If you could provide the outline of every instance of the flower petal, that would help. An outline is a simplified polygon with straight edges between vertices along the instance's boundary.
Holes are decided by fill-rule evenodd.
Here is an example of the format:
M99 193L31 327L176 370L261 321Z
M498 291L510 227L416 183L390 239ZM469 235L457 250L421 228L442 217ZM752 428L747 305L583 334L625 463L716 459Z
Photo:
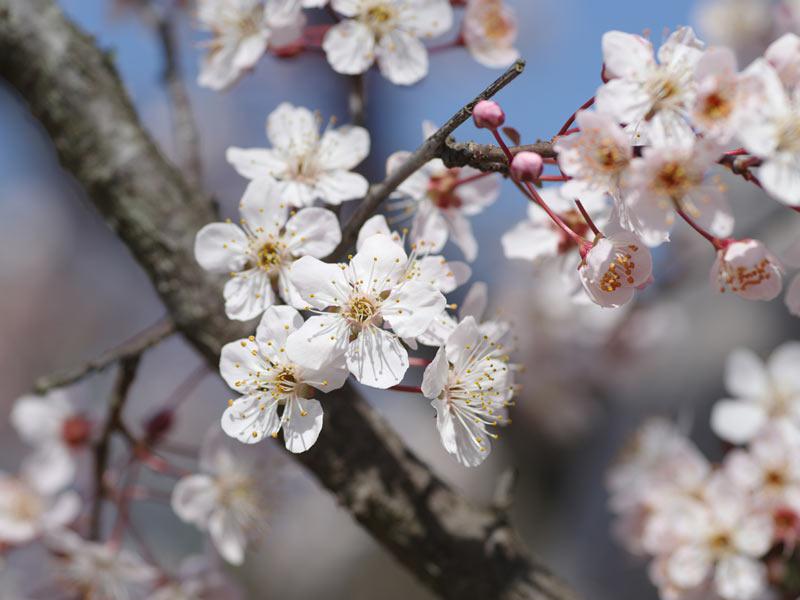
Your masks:
M428 55L427 50L423 43L412 35L400 30L392 30L380 38L376 51L378 66L383 76L393 83L399 85L410 85L419 81L428 74Z
M334 71L344 74L359 74L364 72L373 64L375 57L375 41L373 33L365 24L352 20L344 20L331 28L326 34L322 43L322 47L326 54L327 59Z
M381 389L386 389L401 382L408 368L408 354L396 335L373 326L363 329L356 338L349 345L346 352L346 360L348 368L358 381L363 384Z
M370 138L369 133L365 128L356 126L345 126L335 129L329 129L323 134L316 156L317 163L325 170L351 170L359 164L369 155L370 147Z
M318 438L323 425L323 410L320 402L314 399L297 399L290 402L291 411L283 427L283 432L286 449L293 453L303 453L312 447Z
M337 216L329 210L315 207L309 207L299 211L287 221L285 229L284 239L290 252L296 256L307 255L319 258L327 256L334 250L341 240L341 232Z
M237 273L226 282L223 291L223 295L225 299L225 308L228 318L236 320L245 321L258 317L264 310L274 302L274 296L270 280L266 273L257 268Z
M733 444L745 444L752 440L767 421L767 416L762 407L751 402L731 400L721 400L714 405L711 417L711 428L721 438Z
M437 398L442 392L447 384L449 373L449 364L447 358L445 348L439 348L433 360L425 369L422 381L422 392L425 397L431 399Z
M231 223L212 223L203 227L196 236L194 250L196 260L206 270L219 273L228 273L242 270L248 261L248 252L249 244L247 236L241 228Z
M369 185L365 177L359 174L341 169L321 173L316 179L314 191L315 196L322 198L326 203L337 205L343 202L360 198L366 195Z

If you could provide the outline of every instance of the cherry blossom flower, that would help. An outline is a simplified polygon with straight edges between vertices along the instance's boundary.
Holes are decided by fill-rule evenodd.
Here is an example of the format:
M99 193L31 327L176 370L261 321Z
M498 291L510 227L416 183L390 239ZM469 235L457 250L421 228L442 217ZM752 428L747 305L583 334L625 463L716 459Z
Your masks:
M348 368L360 383L380 388L388 388L400 382L408 367L408 355L399 338L413 338L424 333L431 323L444 309L445 299L441 292L429 284L406 276L408 258L403 249L383 235L378 234L366 239L348 265L327 264L311 257L305 257L296 262L292 270L292 280L308 309L320 313L311 317L287 342L287 348L294 356L304 356L310 366L321 366L338 354L344 354Z
M500 68L507 67L519 57L519 53L514 46L518 33L517 18L513 10L505 4L504 0L469 0L464 15L462 34L466 46L473 58L481 64L491 68Z
M348 376L343 360L317 369L303 365L303 356L293 353L288 340L303 323L303 319L296 310L288 306L272 306L265 311L254 337L229 343L223 347L220 360L220 372L228 385L243 396L231 401L222 418L222 429L228 435L246 444L259 442L267 436L277 437L279 431L283 430L286 449L296 453L306 451L315 443L323 424L322 405L314 397L316 390L327 392L340 388Z
M800 37L793 33L788 33L783 36L772 43L766 50L764 56L766 60L776 71L783 85L789 90L793 90L800 82Z
M500 238L505 256L510 259L518 259L532 261L536 263L565 254L569 249L577 249L572 239L566 235L538 205L529 202L527 209L528 219L520 222ZM538 192L547 205L577 234L583 236L591 233L588 225L576 207L573 198L566 195L566 187L549 187ZM608 203L603 195L590 195L582 201L585 208L596 225L602 226L608 218Z
M749 300L772 300L781 292L783 268L779 260L759 240L747 239L732 242L718 250L716 259L712 267L710 275L711 287L722 293L729 291Z
M586 200L590 197L609 195L615 198L620 197L620 180L628 167L633 156L629 135L609 116L601 113L588 111L579 111L576 116L576 124L580 131L570 135L557 138L554 147L558 155L559 165L563 173L572 178L563 185L563 195Z
M714 235L725 238L733 232L734 219L720 181L708 174L722 152L718 144L707 139L679 145L645 148L642 158L633 159L625 185L622 215L624 225L639 235L646 244L652 247L667 241L676 218L676 206L686 212L695 222Z
M425 370L422 385L422 393L431 400L437 416L437 426L444 448L462 464L471 467L481 464L491 452L490 438L498 437L487 428L508 423L507 408L514 393L508 365L502 360L495 344L482 334L474 318L470 316L461 322Z
M478 247L468 218L476 215L495 202L500 192L500 180L494 175L487 176L470 167L448 169L440 159L430 161L400 185L393 198L398 199L393 208L401 208L413 216L409 237L413 245L424 241L430 252L437 253L443 249L449 237L462 251L467 261L472 262L477 257ZM387 174L391 174L407 160L411 153L400 151L390 156L387 162ZM435 129L431 124L425 124L426 138Z
M618 307L632 300L636 289L649 283L652 271L652 257L640 238L630 232L619 232L597 239L581 264L579 272L585 291L591 300L602 307Z
M762 97L757 109L749 111L740 124L738 135L744 147L751 153L764 161L759 168L759 179L765 190L776 199L790 206L800 206L800 134L800 107L797 94L792 90L786 90L780 78L778 71L764 59L759 59L744 72L762 86Z
M602 42L605 70L613 78L599 89L596 96L596 105L599 112L610 114L619 122L627 124L627 128L636 144L648 144L656 142L682 143L693 139L695 135L688 121L690 111L696 96L694 70L702 54L704 45L695 35L691 28L685 27L673 32L659 50L656 63L651 42L640 36L614 31L604 34Z
M770 549L773 535L773 521L769 512L757 509L751 496L719 473L710 479L700 497L665 507L673 526L679 529L678 536L683 539L672 551L659 555L650 574L665 597L680 598L697 590L709 587L723 600L756 600L767 590L766 567L760 560Z
M149 596L147 600L223 600L239 600L243 597L240 591L208 557L203 555L195 555L188 557L181 562L177 579L166 583L158 588Z
M114 547L110 544L95 543L85 540L71 530L61 530L46 537L46 543L59 559L57 574L61 582L62 588L86 597L119 600L129 599L137 591L155 582L158 576L157 570L144 562L139 556L127 550Z
M79 515L81 508L81 500L76 492L66 491L54 494L40 486L38 481L32 478L26 473L16 476L0 472L0 542L7 544L24 544L42 535L68 525Z
M243 177L253 180L269 177L277 179L277 195L290 205L298 208L312 205L316 199L334 205L365 196L369 184L363 176L351 171L368 156L370 149L369 131L361 127L348 125L337 128L328 127L320 137L320 117L305 108L282 103L268 116L266 128L267 137L272 145L272 149L230 147L227 152L227 159Z
M197 527L202 531L207 531L213 544L223 559L232 564L238 565L244 563L244 552L249 539L257 539L264 531L266 524L266 508L263 489L264 477L248 459L233 452L213 433L206 437L200 453L200 473L189 475L178 481L172 492L172 508L180 519Z
M740 56L751 59L760 54L771 38L773 26L773 5L763 0L707 0L700 5L696 15L696 20L705 36L713 43L735 49Z
M725 375L725 385L732 398L720 400L714 407L711 418L712 429L721 438L734 444L743 444L752 441L770 421L786 419L800 426L800 371L797 367L800 362L800 343L789 342L776 349L765 364L750 350L738 349L728 357Z
M383 76L393 83L401 85L409 85L417 82L426 76L428 71L428 52L419 38L438 36L450 29L453 18L452 9L448 0L331 0L331 7L346 18L329 30L323 41L323 47L330 65L336 72L350 75L363 73L376 61Z
M224 288L225 308L229 319L248 320L258 316L276 301L276 292L285 302L294 303L301 302L289 278L293 262L300 256L324 257L331 253L341 240L341 233L336 215L325 209L314 207L305 208L289 216L274 183L267 179L259 179L250 183L240 204L241 221L239 225L228 222L208 224L198 232L195 242L195 257L205 270L232 275Z
M70 485L75 479L76 471L75 452L87 444L91 435L91 422L76 410L67 392L61 389L53 389L43 396L30 395L19 398L11 411L10 420L17 432L24 441L34 447L34 452L24 458L22 469L29 478L36 481L39 488L50 493L56 492Z
M202 64L198 80L199 85L221 91L236 82L242 73L254 67L269 45L280 46L289 44L300 38L305 21L299 0L198 0L197 17L202 27L212 32L215 37L208 43L209 51Z

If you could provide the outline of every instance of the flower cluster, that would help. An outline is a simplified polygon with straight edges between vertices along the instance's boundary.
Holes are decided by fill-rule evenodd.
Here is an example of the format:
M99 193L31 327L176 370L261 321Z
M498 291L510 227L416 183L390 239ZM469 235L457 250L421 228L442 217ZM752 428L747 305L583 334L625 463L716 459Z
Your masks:
M514 46L517 35L515 13L501 0L468 0L460 29L454 40L435 47L427 47L422 41L441 36L453 28L454 12L450 0L330 0L215 0L199 0L196 16L202 28L212 33L198 79L199 85L220 91L232 85L247 71L252 69L267 51L278 57L294 56L305 50L322 49L334 72L349 75L363 74L376 62L382 75L393 84L410 85L422 80L429 71L429 52L464 46L478 63L491 68L507 67L519 56ZM336 19L333 24L307 27L304 9L327 8Z
M711 464L677 426L659 418L646 424L609 474L610 505L617 518L615 528L620 539L631 553L652 557L650 575L664 599L716 597L726 600L755 600L768 597L769 589L793 598L798 592L789 573L800 538L800 430L796 407L800 406L800 381L797 376L797 366L800 362L800 344L792 341L777 349L765 365L747 349L734 352L729 358L725 380L731 397L715 404L711 422L713 430L732 447L719 465Z

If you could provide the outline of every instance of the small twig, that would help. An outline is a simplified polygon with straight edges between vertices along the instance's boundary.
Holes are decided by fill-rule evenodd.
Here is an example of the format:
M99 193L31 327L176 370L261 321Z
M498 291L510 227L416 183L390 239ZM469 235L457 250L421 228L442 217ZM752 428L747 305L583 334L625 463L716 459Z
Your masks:
M508 173L508 164L503 150L498 146L490 144L480 144L473 142L458 143L449 138L438 156L448 168L469 166L485 172L491 172ZM520 152L525 151L536 152L544 158L555 158L557 155L551 142L543 141L537 141L536 143L512 147L510 149L511 153L515 155Z
M366 123L366 112L367 108L366 91L366 82L365 73L350 76L351 88L348 100L348 105L352 124L358 126L364 127Z
M103 501L106 495L106 490L104 484L104 476L108 465L111 437L114 432L119 429L121 422L121 415L128 397L128 393L135 378L140 359L140 353L124 357L120 362L120 370L113 390L107 419L94 450L94 478L95 494L90 514L89 539L98 540L100 536L101 517Z
M164 318L143 332L135 336L121 345L106 352L95 359L84 364L53 375L46 376L37 380L34 385L34 391L38 394L43 394L52 389L69 385L78 381L91 373L102 371L111 365L129 358L138 356L147 350L175 332L175 326L170 319Z
M173 122L173 134L178 156L179 165L192 183L199 186L202 181L202 160L200 154L200 138L186 86L182 76L179 61L179 53L174 21L168 9L159 10L152 5L152 0L140 0L139 5L143 19L153 30L157 37L163 57L163 65L162 80L169 98Z
M403 182L426 163L441 154L446 145L448 137L461 125L470 118L473 108L478 102L492 97L515 79L523 72L525 65L524 60L518 60L500 77L469 103L464 106L458 111L437 131L431 136L397 169L382 182L371 187L368 193L343 228L341 244L334 250L330 258L334 261L342 259L351 248L361 227L376 211L384 200Z

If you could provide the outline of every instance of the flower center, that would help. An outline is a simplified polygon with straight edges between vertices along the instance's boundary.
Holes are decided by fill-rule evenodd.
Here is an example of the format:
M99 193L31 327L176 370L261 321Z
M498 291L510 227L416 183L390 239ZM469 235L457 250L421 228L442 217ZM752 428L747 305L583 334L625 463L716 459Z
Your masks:
M668 162L662 166L655 179L654 186L659 192L676 200L682 199L695 184L683 164L676 162Z
M350 302L345 311L345 317L354 325L363 327L374 322L377 317L379 312L379 308L371 298L364 296L356 296Z
M722 120L730 116L733 110L733 106L729 99L719 92L715 92L707 96L704 101L700 112L704 117L710 121Z
M720 554L726 552L731 546L731 540L729 535L725 533L720 532L711 539L709 544L711 548L715 553Z
M64 443L70 447L75 448L82 446L88 441L91 431L91 424L88 420L81 416L76 416L63 421L61 436Z
M275 388L282 394L288 394L292 392L296 386L297 382L293 369L289 367L284 367L274 379Z
M486 7L483 15L485 36L491 40L501 40L508 36L511 30L511 25L504 16L502 9L502 4L501 0L491 0L485 4Z
M390 28L392 22L395 16L395 12L392 7L387 4L377 4L367 9L364 15L364 20L369 28L377 32L382 32Z
M638 247L632 244L626 247L631 253L627 253L617 250L615 258L610 262L605 273L602 277L599 285L600 289L606 292L611 293L624 286L628 287L634 284L633 272L636 265L632 258L632 253L638 251Z
M594 153L594 159L599 168L604 171L610 173L615 173L623 169L628 163L628 158L622 153L617 145L611 140L603 140L597 147Z
M758 286L771 278L772 274L771 269L772 265L769 259L765 257L755 265L749 266L740 265L735 267L723 259L721 265L719 274L720 292L724 292L727 289L735 293L744 291L751 287Z
M438 174L431 177L428 185L428 195L431 200L439 209L461 208L462 202L458 195L454 192L458 182L458 177L461 169L456 168L451 168L441 174Z
M780 124L778 136L778 149L784 151L796 151L800 150L800 115L794 115Z
M649 94L652 99L652 107L645 117L646 122L650 120L659 112L670 104L676 103L679 98L680 90L679 85L671 75L665 74L660 74L649 82L648 88Z
M278 246L269 242L265 244L258 250L257 255L258 266L263 270L267 272L270 272L281 265L282 259Z

